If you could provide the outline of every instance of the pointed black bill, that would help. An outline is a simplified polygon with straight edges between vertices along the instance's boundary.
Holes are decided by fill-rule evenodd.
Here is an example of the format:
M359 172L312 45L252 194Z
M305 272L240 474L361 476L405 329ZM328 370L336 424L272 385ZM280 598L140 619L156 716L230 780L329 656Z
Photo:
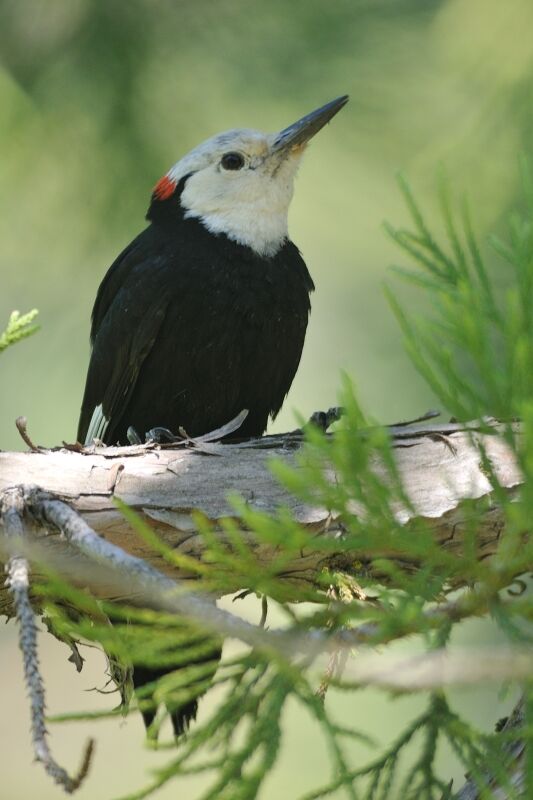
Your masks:
M335 116L348 101L348 95L344 95L311 112L280 132L275 138L272 148L274 152L288 148L291 149L305 144Z

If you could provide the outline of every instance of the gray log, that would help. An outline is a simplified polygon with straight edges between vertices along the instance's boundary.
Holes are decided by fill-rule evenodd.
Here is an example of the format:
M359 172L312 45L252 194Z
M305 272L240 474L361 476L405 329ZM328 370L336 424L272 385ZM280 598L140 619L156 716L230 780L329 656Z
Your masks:
M254 508L273 513L281 505L288 507L301 524L310 528L318 536L334 536L339 532L335 519L325 508L305 503L287 493L268 470L268 459L277 457L299 469L295 456L301 439L289 433L239 445L209 445L215 456L195 449L125 448L94 448L86 454L63 449L39 452L0 452L0 490L19 484L35 484L67 501L94 530L133 555L142 557L158 569L181 579L191 577L171 568L158 554L153 553L127 523L114 504L114 499L119 498L139 513L168 545L183 553L201 558L205 546L196 528L190 512L199 511L216 524L221 517L237 516L227 499L228 493L237 492ZM521 481L520 473L511 450L500 436L480 432L474 422L468 426L452 425L409 426L392 428L396 461L406 493L415 511L399 506L394 510L408 531L412 516L425 517L443 548L460 554L465 524L459 502L491 495L491 487L481 461L480 444L491 461L501 485L511 492ZM478 536L480 558L490 556L495 550L504 522L498 505L489 503L483 517ZM287 580L312 582L324 563L324 554L308 548L295 557L283 573ZM35 528L35 537L67 553L68 547L54 531ZM274 553L267 544L256 545L251 534L244 532L259 559L269 563ZM356 553L357 559L366 571L378 553ZM0 594L0 610L5 607L4 595ZM376 463L377 472L384 470Z

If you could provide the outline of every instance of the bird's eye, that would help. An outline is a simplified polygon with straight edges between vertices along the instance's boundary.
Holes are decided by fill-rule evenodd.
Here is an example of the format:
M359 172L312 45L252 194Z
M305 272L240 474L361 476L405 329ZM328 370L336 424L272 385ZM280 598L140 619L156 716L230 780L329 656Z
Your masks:
M236 152L228 152L222 156L221 165L224 169L229 170L238 170L242 168L245 162L243 157L240 153Z

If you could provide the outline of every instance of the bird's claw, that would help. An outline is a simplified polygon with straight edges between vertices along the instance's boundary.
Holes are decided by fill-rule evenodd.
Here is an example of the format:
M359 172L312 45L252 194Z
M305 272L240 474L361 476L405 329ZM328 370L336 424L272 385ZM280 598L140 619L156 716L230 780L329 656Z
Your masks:
M173 434L168 428L158 426L151 429L145 433L144 444L152 443L159 444L165 444L178 442L183 440L182 436ZM143 441L137 430L133 426L129 426L127 430L127 437L130 445L142 445Z
M307 425L312 425L326 432L333 423L341 419L345 412L344 407L332 407L325 411L318 411L313 413L309 419Z
M126 434L128 441L130 445L142 445L142 440L135 428L133 426L129 426Z
M145 443L154 442L158 444L163 444L174 443L180 441L182 441L183 437L172 433L168 428L158 426L151 429L145 433Z

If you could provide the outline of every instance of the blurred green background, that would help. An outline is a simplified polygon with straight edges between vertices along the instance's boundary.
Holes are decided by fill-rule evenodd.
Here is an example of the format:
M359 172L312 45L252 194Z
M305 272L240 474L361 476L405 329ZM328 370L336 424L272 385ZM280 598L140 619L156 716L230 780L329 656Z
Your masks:
M478 234L497 229L519 195L517 156L529 147L533 130L533 5L530 0L273 0L261 3L238 0L112 0L1 0L0 5L0 263L1 269L0 328L12 309L40 308L41 332L1 356L0 447L21 449L13 420L26 414L31 437L47 446L74 439L88 356L89 316L98 284L115 256L141 229L153 184L186 151L215 132L238 126L277 130L339 94L349 93L352 101L310 147L300 171L290 218L291 235L302 251L316 284L311 321L300 369L275 429L295 427L294 408L306 415L335 403L341 368L353 375L366 410L385 422L423 413L435 402L402 351L401 337L381 291L390 264L402 258L383 233L382 220L403 223L407 218L394 178L398 168L408 175L421 202L436 221L435 185L438 166L444 164L458 198L468 193ZM58 755L72 768L87 730L94 728L99 744L93 776L79 798L112 797L138 785L146 768L160 763L163 757L143 750L141 721L134 719L122 726L116 722L53 728ZM60 795L31 763L27 713L13 625L2 630L3 678L0 690L2 741L8 737L17 756L2 748L2 796L10 800L37 795L44 800ZM328 755L319 737L292 708L287 719L286 747L279 766L262 793L262 799L296 796L324 779ZM43 660L50 685L49 708L54 711L112 705L117 700L81 691L102 681L103 658L90 651L88 672L77 677L62 648L43 636ZM349 699L331 697L332 707L368 720L371 732L387 742L421 700L395 701L368 691ZM489 726L499 717L498 700L493 691L457 696L481 725ZM464 641L495 637L489 626L474 626ZM401 289L407 307L420 309L420 299ZM175 797L182 791L174 786L157 797Z

